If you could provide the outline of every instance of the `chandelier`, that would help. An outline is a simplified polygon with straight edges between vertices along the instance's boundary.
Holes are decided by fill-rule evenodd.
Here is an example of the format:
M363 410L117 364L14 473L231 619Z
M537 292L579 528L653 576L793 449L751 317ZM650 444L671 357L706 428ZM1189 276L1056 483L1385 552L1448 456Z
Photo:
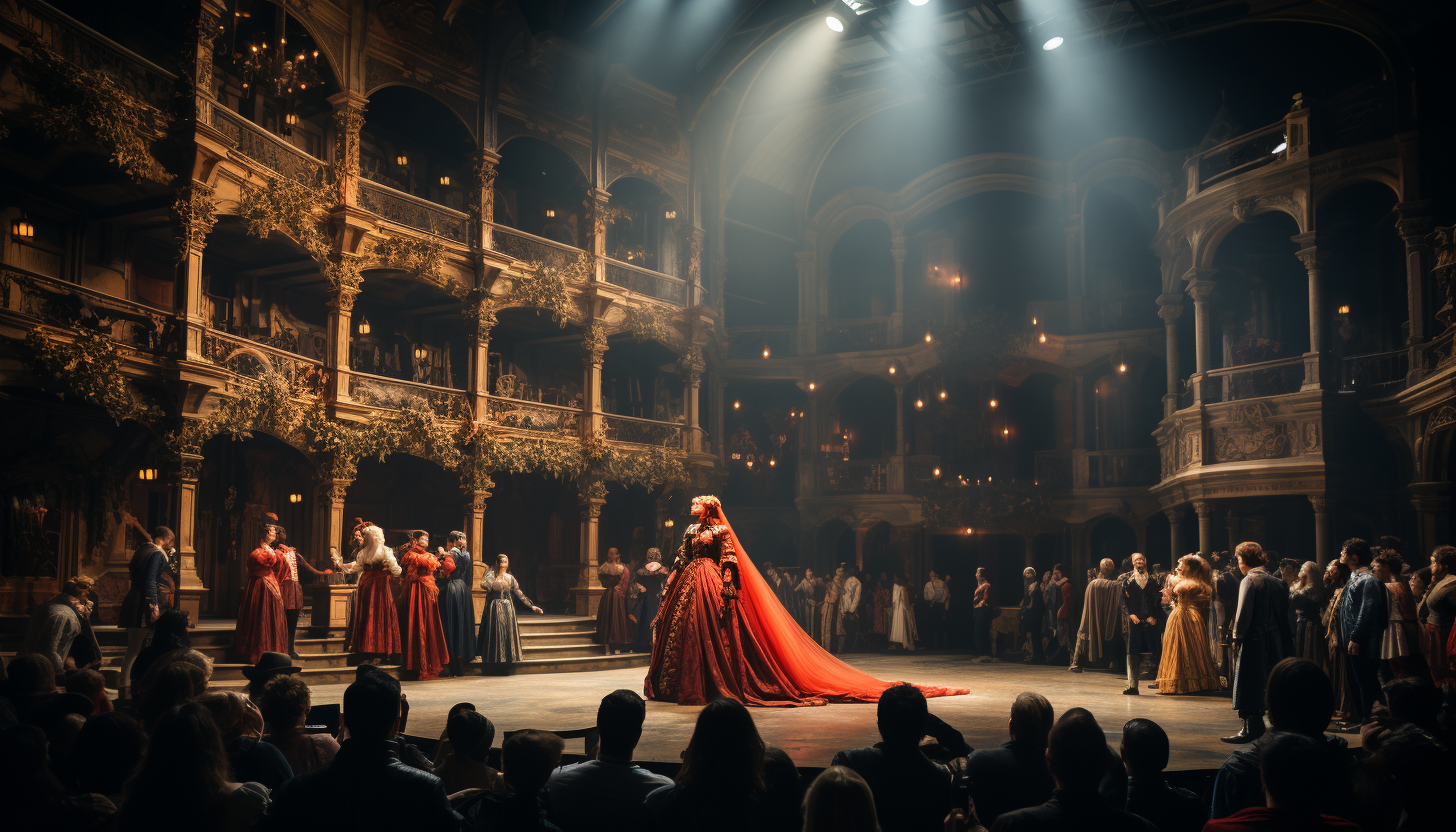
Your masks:
M289 136L299 121L300 104L306 96L320 88L321 80L318 70L319 50L311 44L301 43L290 46L288 35L289 23L287 14L282 6L274 6L273 24L271 28L260 27L253 22L253 10L260 4L244 0L232 0L228 31L232 70L240 79L243 99L259 93L272 103L278 112L278 133Z

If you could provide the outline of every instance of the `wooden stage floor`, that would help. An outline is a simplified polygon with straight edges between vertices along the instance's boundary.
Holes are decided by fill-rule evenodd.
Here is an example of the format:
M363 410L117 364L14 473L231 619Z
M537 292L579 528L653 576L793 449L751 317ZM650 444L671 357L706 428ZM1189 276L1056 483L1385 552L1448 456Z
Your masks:
M846 658L856 666L880 678L971 688L971 695L930 700L930 710L958 729L975 749L993 747L1005 741L1010 705L1018 693L1032 689L1048 697L1058 714L1071 707L1086 707L1096 716L1115 748L1124 722L1137 716L1155 720L1169 733L1172 749L1170 770L1217 768L1232 749L1217 738L1237 731L1238 723L1228 698L1219 696L1160 696L1144 688L1141 696L1123 696L1124 677L1094 670L1075 675L1064 668L996 662L982 663L963 655L918 653L909 655L852 654ZM438 737L450 705L469 700L493 721L499 732L528 728L565 731L593 726L600 696L616 688L642 689L643 668L503 677L473 677L404 683L411 705L408 734ZM800 766L826 766L836 751L876 743L875 704L839 704L809 708L756 708L751 711L766 742L785 749ZM636 757L646 760L675 761L689 739L698 708L649 701L646 727ZM319 685L312 690L315 704L341 701L344 685ZM1349 735L1352 745L1358 744L1359 736ZM567 750L580 753L574 741Z

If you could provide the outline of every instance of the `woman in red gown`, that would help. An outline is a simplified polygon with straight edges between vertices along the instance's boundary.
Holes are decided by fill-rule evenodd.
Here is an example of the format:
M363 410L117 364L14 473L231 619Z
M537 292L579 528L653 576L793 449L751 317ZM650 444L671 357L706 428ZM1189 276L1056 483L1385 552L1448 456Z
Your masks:
M277 536L276 526L268 523L257 548L248 555L246 564L250 577L239 608L234 639L234 653L241 662L254 665L265 652L286 652L288 648L288 633L283 601L275 572L280 555L271 547Z
M400 559L404 574L404 588L402 597L406 605L406 630L403 668L416 672L420 680L436 679L449 656L438 606L438 591L433 574L442 567L442 562L428 551L429 535L423 531L415 531L407 548ZM454 560L446 557L443 568L447 575L454 569Z
M697 521L686 529L655 624L657 636L645 685L646 698L698 706L721 696L754 706L788 706L877 701L882 692L896 683L873 678L832 656L806 633L778 600L740 546L715 496L700 496L691 505ZM928 696L963 695L969 689L917 686Z
M347 574L359 573L348 649L354 652L384 658L401 652L399 621L390 582L391 576L399 576L402 570L393 553L383 542L383 530L367 522L362 528L363 545L352 562L343 563L334 551L334 563L337 571Z

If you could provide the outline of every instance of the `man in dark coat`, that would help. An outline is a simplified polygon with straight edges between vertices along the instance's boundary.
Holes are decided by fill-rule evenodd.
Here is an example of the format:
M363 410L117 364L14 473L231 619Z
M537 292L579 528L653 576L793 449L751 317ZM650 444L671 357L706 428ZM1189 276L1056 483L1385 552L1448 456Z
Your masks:
M1100 664L1104 662L1116 672L1115 661L1124 654L1120 595L1121 586L1115 577L1115 562L1105 557L1100 563L1098 576L1091 581L1085 590L1083 611L1070 671L1081 673L1085 664Z
M1265 555L1259 543L1243 542L1234 551L1244 578L1240 585L1238 600L1233 619L1232 636L1235 647L1233 691L1233 706L1243 722L1242 730L1222 741L1239 744L1249 742L1264 734L1265 690L1269 673L1276 664L1293 652L1293 638L1287 614L1288 589L1280 580L1265 569Z
M1378 673L1383 635L1389 622L1388 599L1386 588L1371 572L1372 552L1367 542L1357 537L1343 543L1340 560L1352 571L1337 611L1345 650L1349 653L1346 667L1361 710L1356 721L1362 723L1370 718L1373 705L1381 695Z
M1149 678L1161 653L1162 626L1161 587L1148 570L1146 557L1139 552L1131 556L1132 570L1121 579L1122 612L1126 634L1127 685L1123 694L1137 695L1140 668L1145 668L1141 678Z
M1031 652L1025 661L1030 662L1041 663L1045 661L1042 640L1045 628L1044 621L1046 605L1034 567L1026 567L1023 573L1024 592L1019 607L1019 619L1018 638L1031 638Z

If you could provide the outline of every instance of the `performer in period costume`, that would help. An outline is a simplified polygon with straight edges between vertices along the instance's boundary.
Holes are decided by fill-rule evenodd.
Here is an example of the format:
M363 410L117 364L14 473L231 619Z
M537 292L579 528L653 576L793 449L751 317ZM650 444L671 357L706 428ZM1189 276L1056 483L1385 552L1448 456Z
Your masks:
M475 619L472 594L473 570L473 557L466 547L468 543L465 533L453 530L447 537L449 552L438 552L445 583L440 594L440 613L449 659L447 664L453 676L462 676L466 666L475 655Z
M1346 671L1348 654L1341 636L1339 617L1339 606L1348 582L1350 569L1338 560L1330 562L1324 574L1325 593L1328 598L1323 610L1321 620L1326 640L1326 660L1324 664L1335 692L1334 720L1340 723L1350 722L1358 708L1358 703L1349 675Z
M915 611L913 599L907 578L902 574L897 574L894 581L890 616L891 620L888 639L891 649L903 648L908 651L914 651L918 635L915 619Z
M274 549L279 556L274 570L283 602L287 627L288 654L295 659L300 658L295 649L295 643L298 620L303 604L299 567L301 566L317 576L333 575L333 569L319 570L315 568L292 547L286 544L286 530L280 525L275 525L278 537ZM271 513L266 516L276 523L277 517Z
M1428 635L1434 642L1435 662L1432 667L1433 676L1438 680L1450 678L1456 665L1452 658L1456 653L1453 643L1453 624L1456 620L1456 546L1442 545L1433 550L1430 560L1431 582L1419 608L1424 617Z
M496 568L486 573L479 584L488 594L479 627L476 650L486 664L512 663L521 660L521 642L514 603L518 600L537 614L542 614L542 609L536 606L524 595L516 579L509 571L509 558L504 553L497 555Z
M1077 624L1074 611L1075 597L1070 579L1060 563L1053 566L1051 583L1048 590L1048 613L1054 619L1055 641L1055 648L1048 657L1048 663L1060 665L1064 662L1074 662Z
M986 567L978 567L975 576L977 583L973 599L974 652L986 656L995 656L995 642L993 632L994 621L1000 613L994 598L993 586L989 580L989 575Z
M1317 564L1312 561L1306 561L1299 567L1297 580L1290 593L1290 604L1295 614L1295 655L1314 662L1327 670L1328 662L1326 638L1321 618L1325 599L1322 577Z
M399 560L404 573L404 583L401 599L405 607L404 669L416 673L420 680L437 679L445 663L450 660L439 608L439 592L434 576L436 570L443 570L447 576L454 570L454 560L447 557L443 563L428 551L429 537L425 531L413 531L410 542Z
M1116 660L1124 654L1122 647L1121 585L1115 578L1115 562L1105 557L1099 564L1098 576L1090 581L1085 591L1083 612L1070 667L1071 672L1082 672L1084 664L1107 662L1109 667L1115 669Z
M722 695L748 705L812 705L835 701L875 701L891 683L875 679L831 656L802 631L775 598L734 535L716 497L695 497L691 508L697 520L686 529L658 618L658 634L645 684L646 698L686 704L704 704ZM922 687L929 696L963 694L967 690Z
M631 577L616 548L608 548L606 559L598 568L598 579L604 590L600 598L597 614L597 643L602 644L608 656L615 651L619 652L632 642L633 638L627 605L627 590Z
M925 640L929 647L945 646L947 642L946 633L946 621L950 598L950 590L946 583L936 571L932 570L922 592L922 596L926 610L925 624L927 629Z
M879 646L887 642L888 638L890 619L893 603L893 586L886 572L881 572L875 583L871 599L873 620L872 631L875 637L875 644Z
M632 609L637 631L632 646L632 652L651 653L654 641L653 623L660 608L668 571L661 564L662 557L660 549L653 547L646 551L646 563L637 569L634 576L635 582L639 588L636 602ZM786 576L782 582L788 583Z
M1238 734L1220 739L1232 743L1247 743L1264 734L1265 692L1269 673L1278 662L1292 653L1293 643L1288 614L1288 589L1280 580L1265 569L1265 554L1259 544L1250 541L1239 544L1235 551L1240 571L1244 573L1234 614L1231 634L1235 648L1233 691L1233 706L1244 724Z
M862 585L856 574L854 564L842 567L844 575L836 624L837 644L839 652L844 652L852 647L859 632L859 610L862 597Z
M1024 661L1028 663L1045 663L1045 656L1043 646L1044 621L1046 613L1046 602L1034 567L1026 567L1023 571L1023 594L1019 604L1018 619L1018 640L1017 649L1021 647L1020 641L1030 638L1031 646Z
M402 569L392 550L385 546L383 529L366 523L360 531L364 544L353 560L347 563L335 560L335 570L349 574L359 574L349 641L351 651L369 656L374 663L401 652L400 624L389 578L400 576Z
M1363 539L1353 538L1342 544L1341 561L1352 570L1340 603L1339 614L1341 634L1348 656L1346 668L1359 704L1356 719L1362 724L1370 718L1375 702L1381 698L1379 671L1382 641L1389 618L1386 590L1371 570L1373 552Z
M817 586L812 568L806 568L802 579L798 584L795 591L798 598L797 613L796 617L802 629L813 638L815 633L816 611L815 597Z
M1147 663L1156 661L1162 650L1163 625L1161 599L1161 587L1148 570L1146 557L1141 553L1131 555L1132 571L1121 580L1122 613L1126 630L1126 660L1128 684L1123 693L1133 695L1139 694L1138 682L1140 678L1156 677L1155 668L1147 667Z
M277 526L270 523L264 526L264 534L257 547L248 555L246 565L250 577L239 608L233 646L234 655L241 663L254 664L264 652L284 653L288 648L288 631L283 600L277 576L279 553L272 547L277 538Z
M148 535L141 527L139 522L128 514L123 516L139 529L146 540L136 551L128 565L130 585L120 607L118 626L127 630L127 649L120 668L119 699L130 700L130 671L150 632L150 626L160 615L161 598L159 589L162 573L167 570L165 549L171 546L175 539L174 533L166 526L158 526Z
M1398 677L1413 676L1429 676L1429 669L1420 650L1420 638L1417 627L1415 607L1410 588L1397 577L1401 574L1402 564L1400 556L1394 550L1384 550L1375 558L1372 570L1377 580L1384 585L1387 595L1388 620L1382 638L1378 677L1383 685Z
M836 569L832 579L827 577L824 586L824 595L819 607L819 640L821 645L826 651L833 652L839 598L841 593L843 580L843 568Z
M1212 614L1211 566L1200 555L1191 554L1181 557L1175 572L1177 579L1172 588L1173 606L1162 636L1161 658L1158 666L1155 686L1159 694L1167 695L1192 693L1220 689L1220 680L1209 644L1210 637L1209 618Z

